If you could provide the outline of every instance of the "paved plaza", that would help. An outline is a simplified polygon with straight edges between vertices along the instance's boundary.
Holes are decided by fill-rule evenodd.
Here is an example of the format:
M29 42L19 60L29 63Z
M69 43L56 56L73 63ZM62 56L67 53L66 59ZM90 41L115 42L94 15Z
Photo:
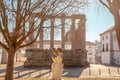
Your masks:
M99 65L91 64L91 66L86 68L79 68L81 67L77 68L65 68L63 72L63 77L66 78L120 78L120 67L110 66ZM14 79L25 78L31 77L34 78L46 78L46 77L48 78L51 74L51 69L49 68L24 68L23 65L25 63L21 62L17 62L16 64L15 62L14 71ZM0 78L4 78L6 65L2 65L4 64L0 65Z

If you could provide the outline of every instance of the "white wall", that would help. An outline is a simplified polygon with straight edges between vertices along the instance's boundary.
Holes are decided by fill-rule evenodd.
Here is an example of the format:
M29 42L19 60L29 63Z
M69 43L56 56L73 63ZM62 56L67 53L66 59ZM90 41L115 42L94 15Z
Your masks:
M94 45L87 45L86 43L86 50L88 51L87 54L87 61L90 63L94 63L95 65L95 58L96 50L96 46ZM90 52L91 54L92 55L89 54ZM91 57L91 62L90 60Z
M50 45L48 44L44 44L43 47L45 49L49 49L50 47Z
M106 52L106 45L108 42L108 50L110 50L110 32L107 33L103 35L101 35L101 44L102 48L101 46L101 52L103 49L103 43L104 45L104 49ZM103 38L104 36L104 40ZM107 37L108 37L108 38L107 39Z
M72 46L70 45L65 45L65 49L66 49L70 50Z
M44 44L43 47L45 49L49 49L50 48L50 44ZM54 48L61 48L61 44L54 44ZM67 44L65 45L65 49L69 49L67 50L71 49L71 45Z
M120 59L120 53L117 40L116 36L116 32L114 31L112 32L113 38L113 47L114 53L113 51L114 55L114 59L117 60L115 59Z
M110 64L110 52L109 52L111 44L110 46L110 40L111 36L110 38L110 32L108 32L100 36L101 40L101 58L102 64ZM108 44L108 51L106 51L106 44ZM104 52L103 49L103 43L104 45ZM104 38L104 39L103 40L103 38Z
M102 52L102 58L101 56L102 60L102 63L105 64L110 64L110 52Z
M117 60L120 59L120 53L118 45L116 36L116 32L114 31L111 32L108 32L104 34L103 34L99 37L101 37L101 43L102 49L101 47L102 54L102 58L101 56L102 60L102 63L105 64L110 64L110 52L112 49L112 53L114 56L114 60L115 62L117 58ZM106 43L108 43L108 51L106 51ZM105 51L104 52L102 51L103 47L103 43L105 47ZM108 39L106 39L106 36L108 36ZM103 39L104 36L104 41Z

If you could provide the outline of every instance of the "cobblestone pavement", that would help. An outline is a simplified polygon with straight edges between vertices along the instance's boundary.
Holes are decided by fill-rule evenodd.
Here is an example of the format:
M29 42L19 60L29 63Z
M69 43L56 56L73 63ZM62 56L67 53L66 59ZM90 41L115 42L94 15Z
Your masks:
M64 78L63 76L62 80L120 80L120 78ZM21 78L19 79L13 79L16 80L51 80L48 78ZM0 80L4 80L4 78L0 78Z
M68 78L76 78L74 79L79 78L120 78L120 67L107 66L101 65L91 65L90 67L84 68L65 68L63 72L63 77ZM48 78L51 74L51 69L45 68L24 68L23 66L23 62L17 62L16 64L15 62L14 71L14 79L25 78L31 77L34 78ZM0 65L0 78L4 78L6 65Z

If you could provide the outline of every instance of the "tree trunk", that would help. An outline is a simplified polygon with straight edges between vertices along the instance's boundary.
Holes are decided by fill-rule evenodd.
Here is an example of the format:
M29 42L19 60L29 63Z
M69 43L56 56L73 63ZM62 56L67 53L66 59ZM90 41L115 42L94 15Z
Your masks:
M120 21L119 23L120 19L116 19L118 20L115 20L115 25L116 35L118 43L119 48L120 50Z
M9 49L8 56L7 65L5 77L5 80L13 80L13 71L14 63L14 59L15 51L11 49L10 51Z

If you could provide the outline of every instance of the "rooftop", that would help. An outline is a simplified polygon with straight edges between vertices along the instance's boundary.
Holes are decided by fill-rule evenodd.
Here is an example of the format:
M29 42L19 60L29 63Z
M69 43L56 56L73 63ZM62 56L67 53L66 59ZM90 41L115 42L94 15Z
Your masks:
M115 29L113 25L112 27L111 27L102 33L98 35L102 35L109 32L114 30Z
M86 41L86 45L98 45L96 43L88 41Z

